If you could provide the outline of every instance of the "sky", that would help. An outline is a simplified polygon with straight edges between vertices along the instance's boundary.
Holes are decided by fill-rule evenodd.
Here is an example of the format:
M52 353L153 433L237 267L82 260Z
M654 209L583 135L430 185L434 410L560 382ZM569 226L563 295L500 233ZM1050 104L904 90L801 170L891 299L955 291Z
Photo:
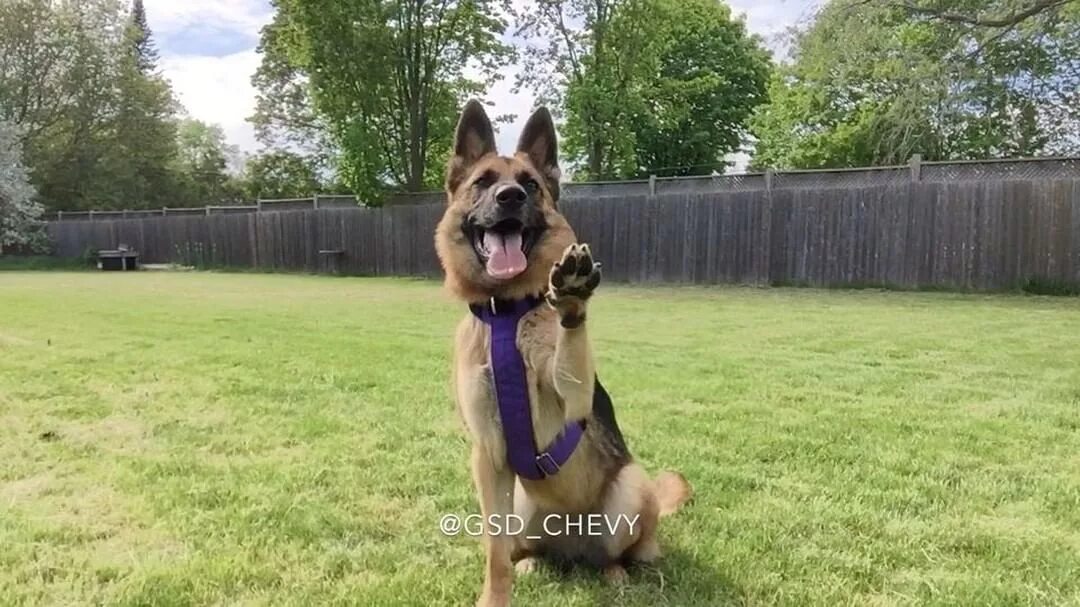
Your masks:
M162 72L171 82L180 101L193 118L222 126L230 143L247 152L259 151L253 129L246 119L254 113L255 93L250 80L260 61L256 51L261 27L272 19L272 10L267 0L144 0L149 24L160 52ZM749 30L760 35L775 49L777 36L809 15L818 0L728 0L735 14L744 14ZM532 108L533 98L529 93L511 94L512 78L507 78L490 91L487 98L494 103L493 114L517 114L516 124L502 127L498 136L500 149L507 152Z

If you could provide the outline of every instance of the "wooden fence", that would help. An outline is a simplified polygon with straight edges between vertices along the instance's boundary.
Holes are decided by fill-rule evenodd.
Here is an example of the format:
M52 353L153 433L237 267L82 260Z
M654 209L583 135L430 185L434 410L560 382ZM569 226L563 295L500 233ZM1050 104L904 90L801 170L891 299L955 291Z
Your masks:
M609 280L661 283L797 284L822 286L871 285L985 290L1010 289L1034 279L1080 286L1080 179L1008 179L953 182L908 182L853 188L788 189L625 196L566 201L562 207L581 240L590 242ZM127 244L138 250L144 263L179 262L198 266L256 268L369 275L441 276L431 239L443 206L427 205L52 222L47 226L59 256L78 256L89 250ZM339 256L320 251L343 251Z

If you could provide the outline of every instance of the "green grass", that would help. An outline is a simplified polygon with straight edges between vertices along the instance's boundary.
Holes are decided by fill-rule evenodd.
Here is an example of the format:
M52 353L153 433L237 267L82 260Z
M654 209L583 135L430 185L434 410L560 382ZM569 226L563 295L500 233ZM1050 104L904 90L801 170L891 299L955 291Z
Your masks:
M447 367L453 326L464 309L424 281L198 273L50 273L0 274L0 605L464 605L474 601L482 580L482 551L476 539L443 537L436 527L442 513L475 513L477 508L467 469L468 446L451 405ZM630 587L612 590L591 573L542 573L517 581L515 605L1080 605L1080 304L1060 298L776 289L644 289L603 285L589 316L601 372L632 450L649 469L676 467L692 481L697 494L686 510L661 523L665 558L656 566L633 571Z

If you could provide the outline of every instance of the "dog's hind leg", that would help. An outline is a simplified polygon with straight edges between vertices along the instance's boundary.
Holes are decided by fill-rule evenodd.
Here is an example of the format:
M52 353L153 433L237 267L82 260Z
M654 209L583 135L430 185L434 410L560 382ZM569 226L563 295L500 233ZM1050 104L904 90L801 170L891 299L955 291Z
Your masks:
M652 481L642 467L634 462L623 467L609 487L604 499L603 508L605 523L611 532L606 547L609 558L615 562L631 561L650 562L661 554L655 535L659 517L659 508Z

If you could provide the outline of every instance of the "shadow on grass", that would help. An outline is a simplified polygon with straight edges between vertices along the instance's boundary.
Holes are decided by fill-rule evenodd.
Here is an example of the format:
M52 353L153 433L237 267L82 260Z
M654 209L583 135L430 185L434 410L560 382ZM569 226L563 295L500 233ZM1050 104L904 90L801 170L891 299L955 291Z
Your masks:
M536 574L516 575L514 596L529 595L541 595L557 586L560 591L575 591L586 596L593 605L743 605L746 601L745 593L721 571L690 553L672 547L654 564L634 564L627 568L629 576L625 584L618 585L607 582L595 568L580 566L565 567L546 562Z

